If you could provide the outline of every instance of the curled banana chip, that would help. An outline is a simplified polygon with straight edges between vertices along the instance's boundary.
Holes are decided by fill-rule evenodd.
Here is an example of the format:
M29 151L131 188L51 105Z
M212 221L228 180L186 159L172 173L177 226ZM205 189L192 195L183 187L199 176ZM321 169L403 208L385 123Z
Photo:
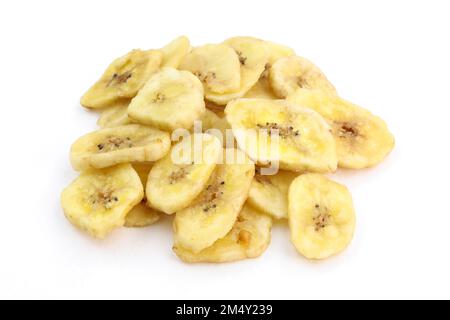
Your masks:
M271 218L259 212L255 209L245 204L232 228L225 237L218 239L215 243L199 252L195 253L176 245L173 248L178 257L185 262L194 263L200 262L217 263L229 262L251 258L259 257L267 248L271 239L271 232L272 222Z
M80 138L72 145L70 154L72 166L75 170L82 171L88 169L109 167L117 164L130 162L155 161L163 157L169 150L171 143L170 138L168 133L155 129L134 124L130 125L101 129L85 135Z
M155 50L144 51L140 50L134 50L124 56L117 59L111 63L102 76L81 98L81 103L84 107L93 108L101 108L106 107L118 99L123 98L131 98L135 96L153 72L154 73L159 68L162 58L162 53Z
M295 93L289 96L288 100L298 104L312 109L321 114L330 124L335 138L338 156L338 162L339 166L344 168L359 169L373 166L381 162L390 153L394 146L395 141L386 124L382 119L372 114L367 110L351 103L333 94L329 94L319 90L298 89Z
M61 197L61 205L68 220L77 227L87 232L97 238L103 238L115 228L124 225L126 216L130 210L142 200L144 194L142 185L138 175L130 164L124 164L119 166L103 169L89 170L84 172L67 187L63 191Z
M289 223L291 234L291 240L298 251L307 258L312 259L323 259L343 251L349 244L353 236L355 225L355 215L352 202L352 198L346 187L330 180L323 176L318 174L305 174L296 178L292 183L289 189Z

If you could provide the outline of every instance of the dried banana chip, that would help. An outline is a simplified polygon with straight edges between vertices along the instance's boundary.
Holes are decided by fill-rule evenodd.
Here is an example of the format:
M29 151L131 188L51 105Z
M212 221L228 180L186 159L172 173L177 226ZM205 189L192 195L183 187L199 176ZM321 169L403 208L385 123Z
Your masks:
M230 262L245 259L259 257L267 248L271 239L271 232L272 222L271 218L259 212L246 204L241 211L231 231L224 237L218 240L211 246L202 250L198 253L194 253L188 250L178 246L174 246L174 251L180 259L186 262L195 263L200 262L217 263Z
M72 146L70 155L72 165L75 170L81 171L94 168L103 168L122 163L132 162L155 161L163 157L169 151L171 143L169 134L159 130L134 124L102 129L87 134L78 139Z
M162 58L162 53L155 50L144 51L140 50L134 50L124 56L117 59L112 62L101 77L84 95L81 99L81 103L84 107L93 108L101 108L106 107L120 98L131 98L135 96L153 72L154 73L159 68Z
M125 164L105 169L88 170L84 172L62 191L61 202L65 215L71 223L95 237L99 238L103 238L115 228L124 225L127 213L137 204L142 200L144 194L142 185L138 175L130 164Z

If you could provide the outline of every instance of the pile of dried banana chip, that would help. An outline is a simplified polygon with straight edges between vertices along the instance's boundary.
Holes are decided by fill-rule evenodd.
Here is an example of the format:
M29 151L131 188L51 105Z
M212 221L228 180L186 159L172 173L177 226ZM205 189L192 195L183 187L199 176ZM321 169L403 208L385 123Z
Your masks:
M80 99L84 107L100 111L99 129L83 136L73 143L70 153L71 165L81 174L62 192L61 203L66 216L72 224L98 238L103 238L117 227L146 227L166 215L173 215L174 251L185 262L227 262L260 256L270 244L272 220L288 219L292 242L299 253L310 259L323 259L341 252L351 241L355 226L355 215L351 196L346 187L328 179L323 174L335 172L339 168L360 169L373 166L381 162L394 147L394 139L383 120L366 110L339 97L335 88L320 69L307 59L300 57L289 47L249 37L235 37L221 43L192 47L185 36L176 39L161 49L149 50L134 50L112 62L101 77Z

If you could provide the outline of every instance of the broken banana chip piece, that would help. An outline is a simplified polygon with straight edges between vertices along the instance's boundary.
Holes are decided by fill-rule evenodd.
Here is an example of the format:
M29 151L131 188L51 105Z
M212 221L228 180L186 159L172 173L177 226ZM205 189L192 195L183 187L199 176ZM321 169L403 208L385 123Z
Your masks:
M221 93L207 92L205 97L209 100L221 105L225 105L230 101L234 99L240 98L245 95L258 80L263 72L268 61L269 52L264 41L249 37L236 37L227 40L223 43L233 49L238 56L240 64L240 86L237 90Z
M206 94L210 92L221 93L237 90L239 89L241 80L240 75L240 65L239 58L235 51L230 47L224 44L208 44L194 49L186 55L180 64L179 69L190 71L200 79L203 84L205 93Z
M299 174L287 171L280 171L274 175L263 175L257 171L251 185L247 202L254 207L266 214L267 214L276 219L287 219L288 215L288 192L290 184Z
M272 222L271 218L259 212L255 209L245 204L231 230L225 237L218 240L211 246L202 250L198 253L194 253L188 250L178 246L174 246L174 251L181 260L191 263L205 262L210 263L221 263L259 257L267 248L271 239L271 232Z
M328 92L335 93L336 91L333 85L329 81L320 69L307 59L296 56L291 56L289 57L281 58L272 65L269 74L271 86L278 97L285 98L294 92L299 88L314 89L319 89Z
M73 168L78 171L81 171L94 168L103 168L113 166L117 164L130 162L155 161L166 155L170 148L171 143L169 133L136 124L130 124L130 125L101 129L87 134L78 139L71 147L70 157Z
M96 124L101 128L115 127L132 123L132 120L128 117L127 108L131 100L126 98L123 98L114 103L110 106L102 110L101 114Z
M321 114L330 124L335 138L338 156L338 163L340 167L354 169L358 169L370 167L379 164L390 153L394 146L395 141L386 124L382 119L372 114L367 110L351 103L333 94L330 94L317 90L298 89L295 93L289 96L288 100L298 104L302 106L310 108Z
M291 235L291 240L299 253L309 259L323 259L336 254L344 250L350 242L353 236L355 225L355 215L351 195L345 186L339 184L328 179L324 176L317 174L305 174L296 178L292 183L289 189L289 224Z
M201 83L198 78L188 71L180 71L173 68L163 68L162 70L154 74L131 102L128 108L128 116L135 121L143 124L150 125L169 131L181 128L187 129L191 128L193 124L205 111L205 105L203 97L203 88Z
M251 99L238 99L229 103L224 111L240 148L246 152L248 156L262 166L273 165L279 162L279 168L292 171L332 172L336 170L337 164L337 157L334 139L329 126L319 114L311 110L283 100Z
M131 209L131 211L126 215L125 222L124 226L128 228L139 228L149 226L157 222L160 218L160 213L153 209L148 207L145 203L145 201L141 201L141 202Z
M254 165L239 149L228 149L224 154L224 163L218 165L208 182L206 187L203 191L193 202L189 207L177 212L173 223L174 229L175 246L184 248L196 254L210 246L219 239L224 237L232 228L243 205L246 200L255 169ZM241 161L236 161L228 155L233 154Z
M106 107L119 98L131 98L135 96L153 72L154 73L159 68L162 60L162 53L158 51L154 50L145 51L141 50L134 50L126 55L115 60L106 70L102 76L84 95L81 99L81 105L88 108L101 108Z
M163 53L161 67L168 67L177 68L186 55L191 49L190 43L189 39L185 36L180 36L159 50Z
M146 194L149 206L168 214L172 214L189 206L205 187L210 177L222 155L222 145L218 138L212 135L199 133L186 137L180 142L173 147L171 151L162 159L156 162L152 168L149 175L146 187Z
M142 185L138 175L130 164L125 164L105 169L88 170L84 172L62 191L61 200L62 207L67 218L72 224L85 231L97 238L103 238L115 228L123 226L125 222L125 218L129 211L142 200L144 194Z

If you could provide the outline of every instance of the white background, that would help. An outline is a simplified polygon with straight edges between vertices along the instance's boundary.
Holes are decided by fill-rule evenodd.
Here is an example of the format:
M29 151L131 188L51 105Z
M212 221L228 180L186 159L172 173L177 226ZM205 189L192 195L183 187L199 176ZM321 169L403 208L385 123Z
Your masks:
M1 121L0 298L256 298L450 298L450 233L449 184L450 50L449 46L450 12L448 1L210 1L2 1L0 5L0 89ZM79 106L79 97L100 75L111 60L133 48L158 48L180 34L187 34L194 45L220 41L234 35L250 35L289 45L322 68L342 96L369 109L385 119L396 138L396 148L384 163L371 170L339 172L333 178L346 184L352 191L358 218L356 235L350 247L340 256L321 262L309 262L297 254L290 242L287 225L279 224L274 227L272 245L261 258L231 264L213 265L188 265L179 261L171 250L172 240L170 219L141 230L117 230L104 242L94 240L77 231L64 218L59 202L60 191L77 175L69 165L68 153L71 143L79 136L94 129L97 116Z

